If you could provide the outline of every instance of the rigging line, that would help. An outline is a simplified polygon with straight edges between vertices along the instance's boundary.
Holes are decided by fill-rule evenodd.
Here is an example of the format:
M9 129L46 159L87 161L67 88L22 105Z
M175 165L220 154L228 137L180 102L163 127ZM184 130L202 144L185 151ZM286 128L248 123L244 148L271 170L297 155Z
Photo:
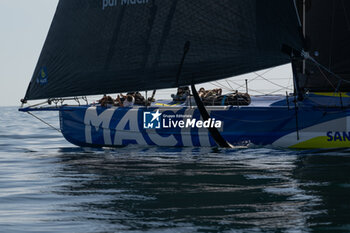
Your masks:
M275 69L273 68L270 69L266 71L259 75L262 76L272 71L273 70ZM248 80L248 84L249 83L258 78L260 77L258 76L256 76L256 77L250 80ZM255 71L254 74L256 73Z
M264 80L268 82L281 88L287 88L283 86L269 80L259 74L257 74L255 71L254 74L255 74L262 78Z
M305 59L308 59L314 63L320 68L321 68L326 71L332 75L336 78L343 81L344 82L350 84L350 81L345 79L344 79L338 75L333 72L329 69L318 62L306 52L304 51L302 51L302 54Z
M36 107L42 105L49 103L47 102L49 101L44 101L46 102L43 102L36 104L28 106L28 108Z
M237 86L239 87L235 89L237 90L241 87L243 86L235 81L229 80L227 80L227 81L232 83L236 85Z
M272 92L271 92L266 95L270 95L278 92L284 90L289 90L290 91L294 89L290 88L285 87L287 88L282 88Z
M227 84L228 84L232 91L234 91L234 90L227 80L225 80Z
M62 130L58 129L52 125L46 122L32 113L31 112L27 112L27 113L37 119L43 123L47 125L53 129L59 132L60 133L62 132L60 131Z
M226 87L216 84L212 82L210 82L210 84L216 86L216 87L225 89L230 91L231 90Z
M336 94L340 87L342 82L342 81L341 79L338 83L337 87L334 93L335 94ZM338 93L341 95L341 92Z
M221 88L225 88L223 89L229 90L227 87L217 81L213 81L216 83L217 83L217 85Z
M266 95L266 93L253 89L249 88L249 89L251 92L255 92L263 95Z
M299 26L303 26L302 25L299 12L298 9L297 3L296 0L292 1L294 2L295 13L296 13L299 25Z
M298 50L295 51L299 51L304 59L307 59L311 61L317 66L319 67L317 68L321 68L329 73L339 80L340 80L346 83L350 84L350 81L345 79L344 79L320 63L316 61L313 57L311 57L309 53L303 50L300 51ZM335 87L332 84L333 88ZM328 78L327 80L329 81Z
M334 88L336 94L337 91L338 93L338 88L340 87L341 83L342 80L340 80L337 88L331 83L327 76L323 73L322 69L318 66L317 66L321 74L332 87ZM329 99L328 102L329 103L332 101Z
M222 87L212 82L208 83L212 85L213 85L213 86L221 88Z
M320 70L321 71L320 67L321 68L326 71L330 74L332 75L339 80L340 80L346 83L350 84L350 81L345 79L344 79L320 63L316 61L313 57L311 57L309 53L304 51L303 49L301 52L298 50L296 51L299 51L301 53L303 58L312 61ZM332 84L330 85L334 88L335 88ZM329 83L330 81L326 78ZM321 73L324 75L322 72Z
M274 81L279 80L287 80L291 77L286 77L288 78L271 78L268 80L276 80ZM235 79L235 81L239 82L240 81L244 81L247 79ZM241 85L240 83L239 85Z
M288 89L288 90L292 90L292 88L288 87L289 85L285 87L281 85L276 84L272 82L271 83L276 85L277 86L281 87L282 88L276 91L270 93L275 93L281 90ZM256 92L260 94L264 94L265 95L266 93L253 89L250 88L250 90L253 90L251 91ZM231 80L227 80L232 83L233 83L238 86L242 87L243 86ZM257 77L250 81L256 80L255 79L259 78L259 74L257 74ZM267 81L270 81L264 78L264 77L260 75L261 77L262 78ZM290 84L290 82L291 78L288 78Z
M240 84L236 82L234 82L238 80L232 81L234 80L227 79L224 81L229 82L230 82L237 86L237 88L235 89L239 90L239 89L244 87L245 83L244 84ZM253 73L257 76L253 78L254 79L248 80L248 84L249 83L257 79L258 78L260 77L256 75L256 72ZM268 70L261 74L262 75L264 75L273 70L275 68L272 68ZM261 94L265 94L264 93L256 91L257 92ZM225 86L224 88L228 90L227 86L226 88ZM229 86L232 88L230 84ZM232 90L234 90L233 88ZM244 80L245 82L245 79Z
M214 81L219 85L220 85L222 89L227 89L225 90L231 91L231 89L226 86L225 85L218 82L219 81Z
M337 89L327 77L323 72L321 68L318 66L317 66L321 74L328 82L334 89L336 92L337 90Z
M292 1L294 2L294 5L297 17L299 25L300 26L302 26L301 20L298 9L297 5L296 0Z
M259 76L257 76L252 79L248 80L248 84L255 80L259 78ZM275 68L272 68L268 70L261 74L262 75L264 75L268 73L274 69ZM244 87L245 83L241 85L239 85L239 87L237 89Z

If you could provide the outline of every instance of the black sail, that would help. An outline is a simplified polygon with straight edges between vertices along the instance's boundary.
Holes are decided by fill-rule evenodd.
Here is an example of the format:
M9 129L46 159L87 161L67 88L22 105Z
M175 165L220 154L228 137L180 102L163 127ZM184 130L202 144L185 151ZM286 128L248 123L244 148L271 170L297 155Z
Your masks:
M350 5L350 1L346 0L305 0L305 20L306 42L306 48L310 55L316 62L309 60L306 63L305 75L301 82L301 86L305 91L320 92L350 91ZM303 0L299 0L300 13L302 14L303 10L302 4Z
M60 0L48 35L25 98L29 100L36 99L76 96L167 88L221 79L287 63L290 61L289 56L281 52L281 46L285 44L298 50L302 47L298 29L298 20L293 0L123 0ZM184 53L185 44L189 47L180 73L179 69Z

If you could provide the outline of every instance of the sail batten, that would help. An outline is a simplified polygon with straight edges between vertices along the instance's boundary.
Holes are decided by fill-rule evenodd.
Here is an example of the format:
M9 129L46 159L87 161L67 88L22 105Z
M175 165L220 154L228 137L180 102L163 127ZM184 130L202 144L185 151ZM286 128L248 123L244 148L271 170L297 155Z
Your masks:
M288 63L290 58L280 50L284 43L298 50L302 49L298 28L298 22L293 0L187 0L148 0L138 1L118 0L114 1L92 0L60 0L56 13L25 98L29 100L59 97L78 96L131 91L151 90L206 82L234 76ZM191 46L181 70L181 77L177 80L177 76L184 52L184 46L188 40Z

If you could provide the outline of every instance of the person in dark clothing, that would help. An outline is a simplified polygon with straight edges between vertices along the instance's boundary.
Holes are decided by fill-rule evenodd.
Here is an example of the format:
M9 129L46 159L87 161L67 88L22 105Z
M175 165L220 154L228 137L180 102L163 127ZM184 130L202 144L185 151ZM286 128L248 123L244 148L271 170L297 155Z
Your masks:
M186 87L179 87L177 91L177 94L176 95L172 94L171 97L172 97L174 101L186 101L187 97L190 96L190 91L189 87L185 86Z
M104 95L98 102L100 104L101 104L102 107L107 107L109 105L113 105L114 103L114 102L111 96Z

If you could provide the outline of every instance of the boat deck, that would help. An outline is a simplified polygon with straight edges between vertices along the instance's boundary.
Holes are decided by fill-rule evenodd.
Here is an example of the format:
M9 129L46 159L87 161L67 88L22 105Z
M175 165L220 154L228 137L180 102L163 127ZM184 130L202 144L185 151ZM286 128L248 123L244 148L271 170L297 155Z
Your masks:
M279 106L286 106L287 103L286 96L279 95L269 96L265 95L263 96L251 96L251 104L249 105L242 105L245 107L260 107ZM151 106L158 107L176 107L195 106L196 104L193 97L190 104L190 102L189 101L183 102L178 102L171 100L160 99L155 102L152 103ZM217 105L213 106L207 106L210 107L226 107L228 106L222 105L215 106ZM293 97L289 97L291 102Z
M350 104L350 95L344 94L340 97L341 96L335 96L331 94L308 94L302 102L298 102L298 107L316 107L337 108L341 107L342 109L349 108ZM249 108L274 108L278 107L283 108L287 107L294 108L294 97L292 96L287 97L282 95L264 95L262 96L251 96L251 105L238 106L240 107ZM182 102L178 102L171 100L160 99L155 102L151 103L151 107L164 107L169 108L176 107L174 108L193 107L197 105L192 97L191 101ZM86 105L82 105L76 106L70 105L56 106L49 105L45 106L37 107L32 107L20 108L19 110L24 112L33 111L55 111L66 110L71 107L86 107ZM233 107L238 107L237 106L214 105L216 106L205 106L209 109L225 109ZM145 106L139 106L135 105L134 108L140 108ZM108 107L119 108L112 105Z

